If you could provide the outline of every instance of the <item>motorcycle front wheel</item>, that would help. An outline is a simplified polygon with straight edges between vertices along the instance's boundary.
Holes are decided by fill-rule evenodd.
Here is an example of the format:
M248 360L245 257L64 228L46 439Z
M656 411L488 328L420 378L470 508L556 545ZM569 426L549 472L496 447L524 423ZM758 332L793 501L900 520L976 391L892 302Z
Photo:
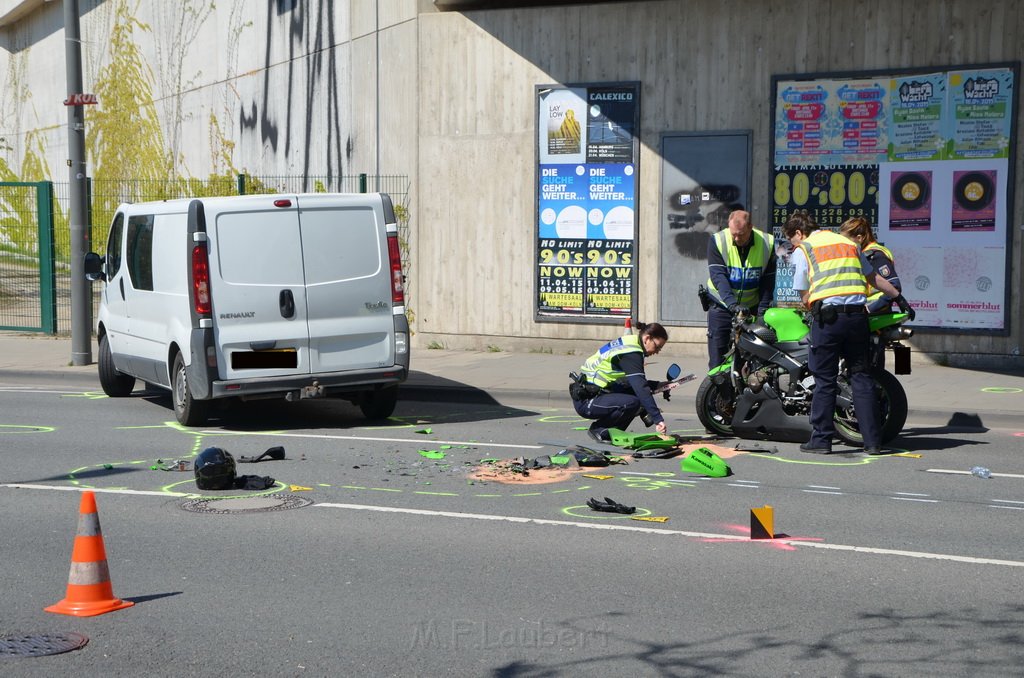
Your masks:
M872 374L876 399L879 404L881 442L885 444L896 438L905 424L908 412L908 404L905 391L897 378L886 370L874 370ZM852 389L846 373L841 372L838 379L839 393L836 406L835 419L836 435L846 444L857 447L863 447L863 436L861 435L852 403Z
M723 436L733 437L731 421L735 411L735 402L732 396L724 389L715 384L708 376L699 387L696 396L696 408L699 420L708 431Z

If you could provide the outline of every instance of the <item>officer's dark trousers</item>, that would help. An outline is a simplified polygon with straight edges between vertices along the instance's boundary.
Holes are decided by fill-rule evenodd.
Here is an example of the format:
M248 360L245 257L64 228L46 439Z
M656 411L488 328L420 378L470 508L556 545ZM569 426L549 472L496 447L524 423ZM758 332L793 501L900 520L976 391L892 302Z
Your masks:
M879 447L881 443L878 405L868 364L869 335L867 314L863 313L839 313L835 321L823 325L816 319L812 320L809 368L815 379L815 384L810 419L813 431L809 444L813 447L830 447L835 432L834 417L836 398L838 391L837 379L840 358L844 358L849 367L855 413L865 447Z
M732 314L728 311L717 307L713 307L708 310L707 329L709 364L709 369L716 367L722 363L732 343Z
M620 393L613 392L601 394L591 400L573 400L575 411L582 417L595 420L590 427L591 432L603 436L609 427L625 430L639 413L642 407L639 398L631 393Z

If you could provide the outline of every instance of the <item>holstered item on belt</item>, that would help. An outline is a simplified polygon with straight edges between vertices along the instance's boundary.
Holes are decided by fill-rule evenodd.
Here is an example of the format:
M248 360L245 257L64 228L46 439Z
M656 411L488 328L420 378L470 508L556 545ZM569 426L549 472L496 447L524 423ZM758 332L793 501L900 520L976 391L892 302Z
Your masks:
M570 397L574 400L581 401L592 399L601 393L602 389L588 382L586 375L571 372L570 375L571 382L569 388Z
M817 300L811 304L811 313L814 320L818 323L819 327L823 327L836 321L838 317L838 311L832 306L828 305L824 305L822 300Z
M712 304L708 290L703 285L699 285L698 290L698 295L702 308L705 313L708 312Z

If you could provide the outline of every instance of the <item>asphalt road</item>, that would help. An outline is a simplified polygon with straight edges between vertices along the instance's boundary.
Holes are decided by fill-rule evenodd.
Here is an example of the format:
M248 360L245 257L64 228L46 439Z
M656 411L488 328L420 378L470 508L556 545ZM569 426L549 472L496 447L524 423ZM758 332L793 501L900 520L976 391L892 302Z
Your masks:
M204 429L180 428L162 393L115 400L73 385L33 383L0 387L0 509L3 513L3 636L74 632L90 637L84 649L49 657L0 659L4 675L243 676L339 675L452 676L784 676L1012 676L1023 666L1024 468L1018 453L1021 431L913 418L896 444L913 456L805 455L793 444L765 444L762 453L734 453L735 440L713 440L734 471L729 478L710 479L681 471L680 459L641 459L540 484L467 479L482 458L539 457L588 440L570 408L403 401L390 422L371 426L348 403L263 401L229 409ZM182 508L216 508L216 501L198 502L192 474L149 469L159 460L186 459L211 444L252 457L275 444L286 447L286 460L239 465L239 473L274 476L280 492L310 505L285 510L213 513ZM95 488L114 592L136 606L88 619L45 613L65 592L82 488ZM668 408L670 426L682 436L702 437L687 389ZM772 505L776 540L750 540L750 509ZM664 523L588 510L587 498L608 496ZM248 496L231 506L259 506L252 493L238 491L205 497ZM997 474L987 481L963 473L979 463Z

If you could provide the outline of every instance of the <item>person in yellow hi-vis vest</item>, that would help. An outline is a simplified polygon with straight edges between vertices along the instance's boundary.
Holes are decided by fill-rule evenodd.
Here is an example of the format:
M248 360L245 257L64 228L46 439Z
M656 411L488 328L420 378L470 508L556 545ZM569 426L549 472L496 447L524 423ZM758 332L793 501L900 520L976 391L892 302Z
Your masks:
M892 252L877 241L868 220L862 217L848 219L841 227L840 234L850 239L859 246L877 274L883 277L901 292L902 288L901 282L897 273ZM868 314L879 313L885 313L891 310L892 300L885 296L881 290L871 287L868 294L867 303Z
M580 370L581 380L570 385L570 393L575 410L581 417L594 420L589 429L589 436L600 442L610 442L609 428L626 429L637 415L643 413L645 424L654 427L657 433L665 435L667 428L663 416L655 401L652 390L659 383L647 380L644 369L644 359L660 352L669 338L667 332L658 322L648 324L637 322L638 334L629 334L605 344L584 362Z
M807 213L797 212L782 226L782 234L793 244L794 289L801 292L803 303L813 316L808 366L815 380L810 419L813 431L810 440L799 447L805 452L829 455L835 431L834 420L839 364L844 358L849 368L855 413L866 453L872 455L881 454L880 414L874 392L869 355L870 333L866 308L868 283L880 290L914 319L914 311L895 287L876 272L853 241L837 233L819 229Z
M763 315L773 301L777 265L773 235L754 229L749 212L738 210L730 213L727 228L713 235L709 241L707 256L709 274L707 288L711 297L721 303L721 307L712 304L708 309L707 333L709 360L709 369L721 364L730 347L732 336L732 317L738 314Z

